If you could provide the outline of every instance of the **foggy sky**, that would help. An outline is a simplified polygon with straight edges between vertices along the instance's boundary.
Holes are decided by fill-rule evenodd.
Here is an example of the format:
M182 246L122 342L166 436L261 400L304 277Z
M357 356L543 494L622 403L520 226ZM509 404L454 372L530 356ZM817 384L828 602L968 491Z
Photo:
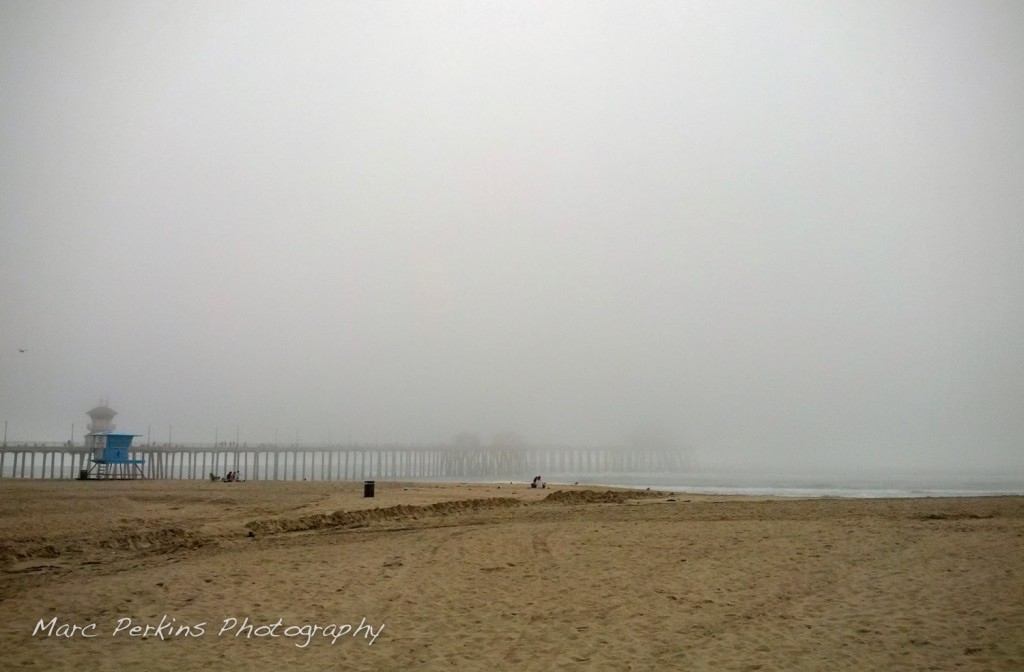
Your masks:
M699 463L1012 468L1024 453L1024 5L1018 2L190 2L1 2L0 22L0 419L9 421L9 439L61 440L84 433L85 411L108 397L121 429L179 441L262 440L445 442L458 432L516 432L535 443L608 444L644 432L694 449Z

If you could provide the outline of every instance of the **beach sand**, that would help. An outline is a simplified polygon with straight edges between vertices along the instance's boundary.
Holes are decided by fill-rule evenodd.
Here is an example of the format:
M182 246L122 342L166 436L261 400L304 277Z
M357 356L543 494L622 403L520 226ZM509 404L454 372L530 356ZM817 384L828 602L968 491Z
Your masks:
M280 482L217 483L178 481L107 482L0 480L0 668L7 670L553 670L1022 670L1024 660L1024 497L875 500L738 498L552 486L534 491L524 485L376 483L376 498L362 498L362 483Z

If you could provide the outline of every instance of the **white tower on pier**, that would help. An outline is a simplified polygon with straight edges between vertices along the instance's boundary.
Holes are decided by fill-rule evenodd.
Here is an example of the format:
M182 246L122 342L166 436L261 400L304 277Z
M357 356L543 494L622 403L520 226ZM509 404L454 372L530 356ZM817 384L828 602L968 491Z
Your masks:
M87 433L84 441L86 450L92 450L94 446L92 445L94 437L90 435L97 433L114 431L116 426L113 422L113 418L117 413L102 401L98 405L87 413L91 421L87 426Z

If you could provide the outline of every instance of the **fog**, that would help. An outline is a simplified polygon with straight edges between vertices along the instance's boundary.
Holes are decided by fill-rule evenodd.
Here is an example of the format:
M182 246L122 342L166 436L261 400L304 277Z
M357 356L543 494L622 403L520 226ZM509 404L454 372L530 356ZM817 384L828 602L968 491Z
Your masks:
M0 409L11 440L62 440L85 433L86 412L102 398L118 411L117 428L177 443L240 438L241 442L449 442L460 432L490 438L512 432L531 443L587 445L662 442L693 452L697 464L836 470L867 468L1020 469L1024 442L1024 4L1012 2L560 2L5 2L0 8Z

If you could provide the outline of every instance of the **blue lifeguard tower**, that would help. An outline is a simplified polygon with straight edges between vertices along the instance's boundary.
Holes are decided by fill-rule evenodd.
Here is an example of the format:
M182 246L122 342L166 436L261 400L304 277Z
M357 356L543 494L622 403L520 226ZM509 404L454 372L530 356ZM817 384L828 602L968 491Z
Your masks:
M89 425L90 433L85 436L85 447L91 454L91 466L81 474L81 478L112 479L130 479L145 478L142 467L144 460L130 458L131 444L135 434L116 431L112 419L117 413L102 403L87 413L92 421Z
M86 438L91 445L92 451L91 466L85 477L100 479L130 479L145 478L142 467L144 460L130 458L131 443L134 437L139 435L123 432L106 431L89 433Z

